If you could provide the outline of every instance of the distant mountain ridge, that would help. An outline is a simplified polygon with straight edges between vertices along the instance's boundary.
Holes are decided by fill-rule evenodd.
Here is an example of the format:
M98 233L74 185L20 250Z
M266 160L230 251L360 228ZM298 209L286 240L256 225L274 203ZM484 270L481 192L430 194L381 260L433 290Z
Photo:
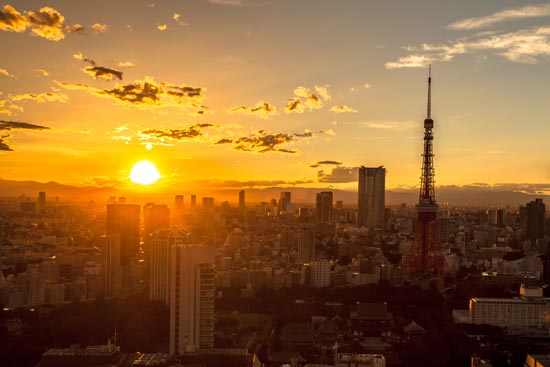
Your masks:
M75 186L52 182L43 183L35 181L20 181L0 179L0 197L17 197L24 194L29 197L37 197L39 191L45 191L48 198L58 196L63 199L86 201L93 199L106 201L109 197L115 195L126 196L131 200L143 203L150 201L164 202L171 205L175 194L184 194L187 203L189 194L196 194L200 205L200 196L215 196L216 202L227 201L237 203L239 189L216 189L193 192L181 191L181 187L152 193L140 192L124 192L113 187L83 186ZM550 195L543 193L538 193L532 188L546 185L530 185L531 193L521 189L526 185L513 184L494 186L480 184L467 186L448 186L436 187L436 198L439 204L447 203L454 206L492 206L499 207L523 205L537 198L542 198L550 210ZM316 193L323 191L332 191L334 201L343 201L345 205L357 205L357 192L351 191L327 188L281 187L268 187L266 188L244 188L247 202L267 202L274 198L278 200L282 191L291 191L293 203L311 205L315 203ZM386 205L397 205L401 203L412 205L418 201L418 187L408 189L390 189L386 191Z

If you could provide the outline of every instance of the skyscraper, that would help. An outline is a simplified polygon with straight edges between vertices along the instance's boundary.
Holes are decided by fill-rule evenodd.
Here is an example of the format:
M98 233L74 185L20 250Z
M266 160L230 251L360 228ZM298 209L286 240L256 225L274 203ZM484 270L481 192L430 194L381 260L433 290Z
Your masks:
M320 192L322 193L317 193L316 198L316 214L317 222L322 223L332 222L332 216L333 192Z
M140 206L131 204L109 204L107 207L107 235L120 235L120 257L121 265L126 265L139 253L140 233Z
M315 259L315 230L303 228L298 231L298 262L301 264L308 263Z
M291 208L291 192L281 192L280 194L279 207L279 212L280 214L289 212Z
M46 205L46 192L39 192L37 205L37 209L40 211L44 210Z
M144 205L143 209L144 231L145 239L150 234L160 229L167 228L170 226L170 213L167 205L163 205L150 203Z
M215 250L214 246L196 245L177 245L171 248L170 311L170 343L169 350L170 354L194 351L198 349L212 348L214 340L214 298L215 294L214 283L214 272Z
M102 236L103 264L104 294L106 298L117 296L120 292L122 287L122 273L120 257L121 253L121 248L120 235L116 234L112 235L106 235Z
M244 190L240 190L239 193L239 203L238 205L240 209L244 209L245 207L245 192Z
M385 195L385 176L386 172L383 166L373 168L363 167L359 167L358 188L358 224L361 226L366 226L370 228L384 228Z
M191 209L195 209L196 207L196 195L191 195L190 203Z
M203 197L202 200L202 208L205 209L214 209L214 198L212 197Z
M180 215L183 213L184 205L184 195L175 195L174 209L175 215L179 216Z
M171 249L173 246L185 244L187 242L188 234L186 231L178 229L161 229L149 235L148 268L148 292L150 300L159 300L170 306L170 259Z
M530 240L534 244L537 239L544 237L545 231L545 205L542 199L536 199L526 204L525 209L519 210L525 215L521 219L525 233L526 238Z

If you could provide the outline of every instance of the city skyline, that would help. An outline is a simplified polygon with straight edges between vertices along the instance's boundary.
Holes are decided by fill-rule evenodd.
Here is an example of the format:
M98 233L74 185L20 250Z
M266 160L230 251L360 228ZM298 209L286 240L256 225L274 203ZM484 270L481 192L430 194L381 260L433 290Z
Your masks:
M336 2L244 1L198 0L185 2L123 1L114 3L101 1L92 9L83 10L71 2L40 3L31 1L1 3L0 39L8 50L0 65L0 131L1 179L51 181L74 185L114 186L119 189L140 189L129 181L131 166L144 159L155 163L163 177L157 183L142 189L152 191L177 187L184 193L199 187L208 189L294 186L356 190L359 166L386 166L388 188L418 186L423 122L425 112L427 65L433 64L433 106L437 183L443 185L482 183L546 183L550 177L550 167L545 146L548 90L542 77L548 73L549 5L539 2L518 4L511 1L465 2L461 3L426 1L411 4L400 0L384 4L354 1Z

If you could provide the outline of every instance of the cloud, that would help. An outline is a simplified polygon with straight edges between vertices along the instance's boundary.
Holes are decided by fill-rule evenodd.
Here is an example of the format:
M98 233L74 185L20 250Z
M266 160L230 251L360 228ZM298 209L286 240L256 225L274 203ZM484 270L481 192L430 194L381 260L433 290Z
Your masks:
M244 4L242 0L207 0L209 3L219 5L238 6L243 6Z
M188 26L189 24L187 22L180 20L181 16L182 15L178 13L174 13L172 19L177 22L180 26Z
M0 131L9 131L17 129L32 130L40 130L49 129L49 127L23 122L0 120ZM0 135L0 150L7 151L13 151L13 149L8 145L6 141L11 135L8 133L6 134Z
M360 123L369 128L375 129L399 131L413 129L419 126L419 122L410 120L412 121L372 121Z
M33 69L33 71L40 75L45 77L49 76L49 72L43 69Z
M337 105L331 107L331 111L335 113L356 113L359 112L355 109L345 105Z
M406 47L405 49L414 53L401 57L396 61L386 63L385 67L389 69L402 68L425 67L429 64L437 62L447 62L453 60L457 55L468 54L473 54L488 51L514 62L534 64L540 62L541 58L550 56L550 27L536 27L538 28L525 29L512 32L497 34L494 33L490 34L484 33L465 38L445 44L436 45L432 44L424 44L419 47Z
M127 61L123 61L125 62L119 62L118 65L120 67L130 68L135 67L135 64L133 62Z
M15 95L10 95L9 97L11 101L17 101L30 100L34 101L38 103L53 102L59 102L64 103L68 102L69 98L66 94L58 92L45 92L43 93L27 93Z
M93 95L112 99L119 103L132 105L141 108L150 108L173 107L181 108L195 112L208 110L208 108L200 103L205 97L206 89L201 87L181 86L174 85L170 83L157 83L151 78L146 78L142 81L138 80L133 83L122 85L117 85L112 89L99 89L83 84L73 84L55 81L56 84L65 89L70 90L81 90Z
M368 83L362 83L364 84L358 87L351 87L350 90L352 92L357 92L361 89L370 89L371 87L372 86Z
M114 79L123 80L123 73L120 71L106 67L98 66L90 66L82 69L85 73L91 76L95 79L114 80Z
M79 24L75 24L71 26L65 26L65 31L68 33L79 33L81 34L85 32L85 27Z
M327 101L332 98L328 92L328 85L323 86L319 86L315 85L315 93L306 87L300 86L295 89L294 92L295 97L288 100L285 109L287 113L295 112L300 113L304 112L306 108L310 110L319 109L323 107L323 101L321 100Z
M197 138L203 135L201 129L215 126L211 124L195 124L183 129L167 129L163 130L153 129L149 129L141 131L140 134L150 136L161 139L163 138L167 138L175 140L189 140Z
M14 75L7 71L6 69L0 68L0 75L5 75L3 76L14 78Z
M503 10L487 16L469 18L452 23L447 26L448 28L458 30L468 30L485 28L501 22L529 18L550 16L550 4L540 4L538 5L530 5Z
M330 173L323 170L318 171L317 176L319 182L330 183L344 183L353 182L357 181L358 177L358 171L359 167L334 167Z
M309 167L314 168L316 168L322 165L340 165L343 163L341 162L330 160L325 160L323 161L319 161L315 163L310 164Z
M244 114L249 115L257 116L264 119L268 119L272 116L276 115L276 107L264 101L260 101L259 103L252 107L242 106L235 107L228 110L228 112L233 113L239 112Z
M58 41L64 39L66 32L79 32L84 28L78 24L71 26L64 24L65 18L59 11L50 7L43 7L38 11L26 11L21 13L7 3L0 12L0 30L20 33L30 29L32 34L52 41Z
M163 25L157 25L157 30L161 31L165 31L167 29L167 25L165 24L161 24Z
M13 104L13 102L9 100L0 100L0 114L4 114L10 116L13 114L13 110L23 111L23 108L17 105Z
M108 28L109 27L105 24L95 23L91 25L91 28L96 34L103 33L107 32Z
M259 130L247 136L241 137L234 139L221 139L215 144L225 144L232 143L235 150L260 153L275 152L293 154L299 151L289 149L285 147L288 144L297 140L298 139L309 138L313 136L312 132L307 130L303 133L277 133L275 134L266 132L265 130Z

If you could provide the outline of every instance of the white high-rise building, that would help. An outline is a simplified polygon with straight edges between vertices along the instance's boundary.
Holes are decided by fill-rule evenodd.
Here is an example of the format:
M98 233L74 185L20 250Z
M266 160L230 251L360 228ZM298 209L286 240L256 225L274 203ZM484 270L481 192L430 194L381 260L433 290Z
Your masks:
M121 248L121 239L120 235L102 235L103 243L103 263L104 289L105 297L107 298L115 296L120 293L122 286Z
M358 188L358 224L361 226L367 226L371 228L384 228L385 202L385 177L386 171L383 165L375 168L363 167L359 167Z
M172 246L183 244L187 242L188 234L186 231L179 229L162 229L152 233L149 237L149 250L147 262L148 278L148 292L150 300L159 300L170 306L170 250Z
M170 285L170 343L169 350L170 354L190 352L200 349L212 348L214 341L214 299L215 295L214 276L215 248L212 246L190 245L176 245L171 248Z
M311 286L314 288L322 288L330 286L330 264L328 260L316 260L310 261L311 277Z

